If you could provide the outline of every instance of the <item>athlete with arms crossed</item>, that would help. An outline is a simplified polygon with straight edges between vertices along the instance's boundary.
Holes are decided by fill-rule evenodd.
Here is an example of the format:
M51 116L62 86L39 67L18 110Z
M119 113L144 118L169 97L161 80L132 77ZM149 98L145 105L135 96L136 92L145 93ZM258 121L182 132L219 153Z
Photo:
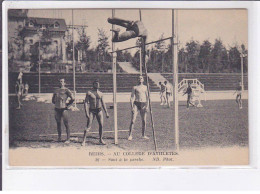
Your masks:
M55 118L57 123L58 139L59 143L61 140L61 120L63 119L64 124L66 128L67 138L65 142L66 144L70 143L70 136L69 117L68 110L74 101L75 100L71 92L68 88L65 87L65 79L60 79L60 88L56 89L53 95L52 99L52 103L55 104ZM67 104L66 102L69 97L70 99L70 100Z
M139 80L139 84L138 85L133 87L131 95L130 102L132 112L132 116L130 126L129 135L128 140L131 141L132 139L132 130L133 132L134 124L139 110L141 116L142 122L142 138L145 139L149 139L146 135L145 137L146 123L146 118L149 106L148 107L149 100L147 86L143 84L144 80L145 79L141 76L140 76L138 82Z
M96 117L99 125L99 136L100 138L99 143L103 145L105 145L106 144L103 139L103 117L102 106L104 110L107 118L109 118L109 115L107 111L106 105L104 101L102 92L98 91L100 86L98 81L94 81L92 90L87 92L84 104L85 106L85 111L87 119L87 126L85 130L84 129L84 134L83 139L82 146L85 146L86 136L87 138L87 133L91 128L92 123L94 118Z

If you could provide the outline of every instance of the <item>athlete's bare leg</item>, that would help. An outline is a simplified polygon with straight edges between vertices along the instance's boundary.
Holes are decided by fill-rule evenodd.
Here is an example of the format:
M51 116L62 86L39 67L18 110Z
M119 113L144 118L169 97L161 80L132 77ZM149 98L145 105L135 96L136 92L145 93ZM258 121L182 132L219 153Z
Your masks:
M146 110L141 110L140 113L142 121L142 138L145 139L149 139L146 135L145 137L146 124L146 120L147 114Z
M17 94L18 107L15 109L21 109L22 104L21 101L21 95L19 94Z
M103 139L103 113L101 110L97 115L96 117L99 125L99 133L100 141L99 139L100 144L105 145L106 144Z
M136 118L138 113L136 105L132 105L135 107L133 107L131 121L129 129L129 135L128 140L131 141L132 139L132 133L134 126L134 122L135 124Z
M241 109L242 109L242 104L241 95L237 95L236 97L236 101L238 105L238 108Z
M91 128L94 117L94 114L90 112L89 114L89 118L87 120L87 125L85 130L84 131L83 141L81 145L84 146L85 146L86 136L87 138L87 133Z
M161 104L159 105L163 105L162 98L163 100L163 97L161 93L160 96Z
M124 20L119 18L114 17L112 18L108 18L108 20L107 21L111 24L122 26L122 27L129 28L133 22L128 20Z
M57 124L58 138L58 142L62 141L61 140L61 117L62 117L60 112L55 110L55 119Z
M70 143L70 131L69 122L69 118L68 111L66 110L64 110L62 115L64 124L66 129L67 138L65 142L66 143Z
M167 106L170 107L169 98L170 95L166 93L166 98Z
M112 39L112 42L121 42L134 38L138 37L137 36L137 35L134 31L130 30L132 31L126 31L120 34L119 35L119 31L117 29L116 31L114 30L113 29L114 33L114 35Z

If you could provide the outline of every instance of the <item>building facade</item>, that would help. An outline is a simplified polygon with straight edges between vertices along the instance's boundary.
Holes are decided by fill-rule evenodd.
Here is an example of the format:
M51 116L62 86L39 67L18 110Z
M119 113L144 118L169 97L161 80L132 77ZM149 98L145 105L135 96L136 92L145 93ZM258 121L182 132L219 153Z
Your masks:
M65 34L67 30L67 27L64 19L42 18L31 17L27 17L28 10L14 10L8 10L8 33L9 59L24 61L30 61L34 58L40 59L42 61L47 61L66 62L67 60Z

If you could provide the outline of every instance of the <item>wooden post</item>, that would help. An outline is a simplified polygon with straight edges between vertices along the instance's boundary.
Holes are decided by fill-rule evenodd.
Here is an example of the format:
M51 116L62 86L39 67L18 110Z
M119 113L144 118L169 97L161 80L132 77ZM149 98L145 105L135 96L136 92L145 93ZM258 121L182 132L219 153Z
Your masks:
M139 54L140 58L140 74L142 77L142 65L143 67L142 62L142 38L140 38L139 41L141 43L140 50L140 54L139 52L140 56ZM139 16L141 22L142 20L141 9L139 9Z
M74 17L73 8L72 10L72 32L73 48L73 87L75 102L74 100L74 105L76 108L76 89L75 74L75 52L74 37Z
M115 43L112 42L112 52L113 62L112 66L113 78L113 98L114 114L114 143L117 144L118 144L118 133L117 116L117 102L116 98L117 90L117 83L116 79L117 71L116 73L117 67L116 69L117 58L117 54L118 53L114 52L115 48ZM112 9L112 17L115 17L115 11L116 10ZM112 29L114 30L114 25L112 25ZM112 35L113 37L113 33L112 31Z
M173 80L174 102L174 106L175 118L174 116L175 124L175 148L178 153L179 150L179 125L178 106L178 56L177 37L177 27L176 29L177 23L177 17L176 19L177 14L177 10L172 9L172 48L172 52L173 70Z
M41 92L41 59L40 54L41 48L40 50L41 44L40 45L41 40L41 37L39 33L39 59L38 69L38 73L39 81L38 79L39 91L38 91L40 95ZM40 33L42 32L38 32Z

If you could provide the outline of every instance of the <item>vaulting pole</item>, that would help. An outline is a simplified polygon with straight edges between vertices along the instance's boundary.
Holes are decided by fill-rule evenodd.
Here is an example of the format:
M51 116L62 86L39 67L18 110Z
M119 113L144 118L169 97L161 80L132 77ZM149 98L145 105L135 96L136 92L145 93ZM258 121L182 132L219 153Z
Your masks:
M148 75L146 61L146 43L144 39L142 38L140 38L141 42L140 57L141 61L140 59L140 75L142 75L142 73L141 68L142 70L142 65L144 65L145 71L146 80L148 93L149 103L150 114L152 127L153 137L155 149L156 152L157 150L157 145L155 132L153 116L152 111L151 101L150 94L150 89ZM142 21L141 10L140 8L139 11L140 21Z
M146 56L145 43L143 38L141 38L142 42L142 49L143 53L142 58L142 62L144 66L146 79L148 93L149 103L150 114L152 127L153 137L155 149L155 151L157 151L157 147L156 136L155 132L154 123L152 109L151 102L150 93L150 89L148 75L146 62L145 57Z
M173 94L174 100L174 112L175 118L174 116L175 124L175 148L178 153L179 149L179 124L178 105L178 55L177 34L177 10L172 9L172 53L173 71L173 80L174 96Z
M116 99L117 87L116 74L117 76L116 68L117 58L117 54L118 53L114 52L115 48L115 43L112 42L112 54L113 60L112 68L113 76L113 99L114 115L114 143L117 144L118 144L118 133L117 116L117 103ZM115 9L112 9L112 17L115 17ZM112 25L112 29L114 30L114 25ZM112 31L112 35L113 37L113 33Z

